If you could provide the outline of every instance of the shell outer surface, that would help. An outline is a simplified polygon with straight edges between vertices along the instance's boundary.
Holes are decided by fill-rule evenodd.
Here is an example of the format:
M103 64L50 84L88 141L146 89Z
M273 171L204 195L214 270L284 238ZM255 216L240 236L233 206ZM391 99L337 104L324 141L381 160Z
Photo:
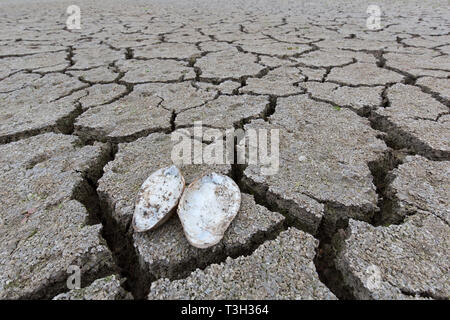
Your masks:
M146 179L142 185L137 198L133 218L133 227L135 231L142 232L150 230L162 224L169 218L176 207L183 192L185 185L184 179L179 169L174 166L162 168L154 172Z
M193 182L187 187L180 200L178 208L178 215L181 221L186 237L190 244L198 248L206 248L215 245L222 239L225 232L239 211L241 200L241 194L239 188L231 178L213 172L198 179Z

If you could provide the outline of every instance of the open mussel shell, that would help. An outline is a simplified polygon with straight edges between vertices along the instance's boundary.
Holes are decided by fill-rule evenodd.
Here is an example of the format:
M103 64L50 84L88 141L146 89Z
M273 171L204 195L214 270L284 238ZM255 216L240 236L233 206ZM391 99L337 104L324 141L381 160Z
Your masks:
M149 176L142 185L137 198L132 222L134 230L138 232L143 232L155 228L163 223L170 217L177 205L185 187L185 181L179 169L174 166L159 169Z
M188 186L181 197L177 212L180 219L186 236L189 243L198 248L206 248L215 245L222 239L225 232L239 211L241 200L241 194L239 188L231 178L213 172L196 180Z

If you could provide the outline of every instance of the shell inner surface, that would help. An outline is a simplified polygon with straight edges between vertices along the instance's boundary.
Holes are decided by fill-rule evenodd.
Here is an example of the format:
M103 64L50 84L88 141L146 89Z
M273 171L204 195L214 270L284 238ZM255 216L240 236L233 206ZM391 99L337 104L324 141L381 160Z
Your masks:
M231 178L214 173L211 173L194 182L187 188L180 201L178 212L181 221L187 238L192 245L201 248L205 248L214 245L220 241L231 222L235 217L239 210L241 199L241 195L238 186Z

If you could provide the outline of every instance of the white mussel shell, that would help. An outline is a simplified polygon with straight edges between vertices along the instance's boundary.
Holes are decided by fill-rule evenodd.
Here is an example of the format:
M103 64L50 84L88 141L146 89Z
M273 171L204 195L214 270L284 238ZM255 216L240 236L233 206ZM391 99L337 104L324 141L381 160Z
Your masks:
M239 211L241 200L241 194L239 188L231 178L213 172L196 180L187 187L180 200L177 212L180 219L186 236L189 243L198 248L206 248L217 244L222 238L228 227Z
M133 218L133 227L136 232L143 232L154 228L165 222L171 215L177 205L185 187L185 181L179 169L174 164L173 166L159 169L149 176L142 185L137 198Z

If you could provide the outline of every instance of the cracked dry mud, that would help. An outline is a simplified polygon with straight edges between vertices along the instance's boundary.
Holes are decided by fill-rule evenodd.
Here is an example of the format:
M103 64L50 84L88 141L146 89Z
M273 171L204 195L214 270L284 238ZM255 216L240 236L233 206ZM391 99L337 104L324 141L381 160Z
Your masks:
M68 30L66 25L68 1L45 1L9 0L1 2L0 55L0 299L343 299L449 299L450 295L450 42L448 1L376 1L383 13L380 30L372 31L366 27L368 1L290 1L198 0L78 1L81 11L81 30ZM264 176L261 165L179 165L187 184L202 175L213 171L230 176L241 187L241 209L219 243L205 250L192 247L185 238L180 221L174 214L166 223L151 232L135 233L131 225L136 196L144 180L157 169L171 165L172 133L188 134L197 120L208 128L280 129L280 160L277 174ZM69 290L66 283L70 266L80 266L82 288Z

